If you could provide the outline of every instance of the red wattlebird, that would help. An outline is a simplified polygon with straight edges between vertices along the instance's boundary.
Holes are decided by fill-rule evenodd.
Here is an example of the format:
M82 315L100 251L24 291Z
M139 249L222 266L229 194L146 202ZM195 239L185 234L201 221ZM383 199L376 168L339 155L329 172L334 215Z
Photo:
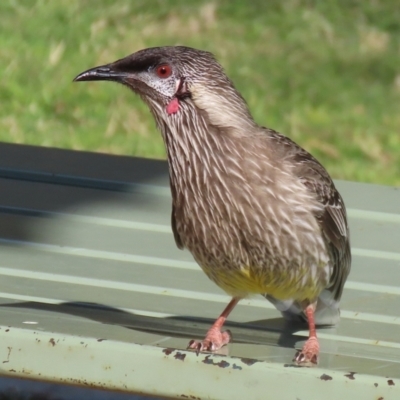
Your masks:
M309 337L302 350L297 353L294 361L301 365L317 364L319 348L315 324L336 324L339 318L339 303L345 281L349 273L351 260L348 227L344 203L326 170L315 158L288 138L268 128L259 126L252 117L244 100L211 53L181 46L145 49L110 64L93 68L76 76L75 81L107 80L122 83L138 94L149 107L162 134L167 149L172 200L172 228L178 248L187 248L209 278L232 296L232 300L207 333L204 340L192 340L188 347L198 351L215 351L230 341L230 334L221 330L226 318L240 299L253 294L262 294L270 301L289 319L304 318L309 324Z

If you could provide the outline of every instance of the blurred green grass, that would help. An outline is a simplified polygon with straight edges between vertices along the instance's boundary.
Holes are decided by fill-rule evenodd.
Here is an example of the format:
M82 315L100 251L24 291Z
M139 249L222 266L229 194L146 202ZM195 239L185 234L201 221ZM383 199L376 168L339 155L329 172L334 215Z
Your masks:
M72 84L72 79L80 72L88 68L115 60L144 47L181 44L208 50L215 54L246 99L257 122L275 129L289 136L316 156L336 178L400 186L400 8L396 2L373 0L358 1L352 0L321 1L279 0L245 2L241 0L200 1L174 0L115 0L3 0L0 4L0 141L161 158L165 157L164 145L149 112L137 97L120 86L104 83Z

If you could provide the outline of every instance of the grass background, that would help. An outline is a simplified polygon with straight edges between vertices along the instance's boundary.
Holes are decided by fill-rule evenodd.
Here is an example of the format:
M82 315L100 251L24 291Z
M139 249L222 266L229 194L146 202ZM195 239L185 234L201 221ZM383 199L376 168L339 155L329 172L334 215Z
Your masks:
M275 129L289 136L316 156L336 178L400 186L400 8L396 1L362 0L311 1L289 0L219 0L134 0L1 0L0 5L0 141L161 158L165 157L164 146L149 112L139 99L118 85L100 82L72 85L72 79L85 69L115 60L144 47L181 44L206 49L215 54L246 99L257 122Z

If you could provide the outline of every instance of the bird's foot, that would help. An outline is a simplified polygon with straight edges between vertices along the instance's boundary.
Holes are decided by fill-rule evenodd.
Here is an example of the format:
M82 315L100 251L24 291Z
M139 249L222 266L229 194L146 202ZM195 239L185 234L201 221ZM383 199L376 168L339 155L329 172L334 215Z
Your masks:
M207 333L205 339L200 341L198 340L191 340L188 345L187 349L191 349L195 350L197 355L201 352L206 351L210 352L214 352L218 350L222 347L230 342L232 338L231 331L227 330L223 332L219 329L215 328L211 328Z
M296 365L300 366L309 367L318 365L319 347L319 343L317 337L312 336L305 343L301 351L297 352L293 360Z

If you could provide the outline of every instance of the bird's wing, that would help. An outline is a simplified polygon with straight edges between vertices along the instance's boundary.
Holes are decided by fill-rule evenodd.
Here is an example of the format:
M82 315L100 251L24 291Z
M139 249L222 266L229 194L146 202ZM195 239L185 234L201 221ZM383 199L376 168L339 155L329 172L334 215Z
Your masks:
M288 138L272 130L268 130L268 134L273 141L280 145L275 147L282 149L282 157L295 164L294 173L298 176L301 181L323 206L323 211L315 215L316 218L319 223L331 256L333 267L333 271L328 289L332 293L335 300L340 299L345 281L349 273L351 264L351 257L349 237L349 230L347 221L345 205L331 178L323 166L310 154Z
M182 240L177 230L176 225L175 208L176 207L172 206L171 221L171 225L175 241L178 248L182 250L184 247Z

